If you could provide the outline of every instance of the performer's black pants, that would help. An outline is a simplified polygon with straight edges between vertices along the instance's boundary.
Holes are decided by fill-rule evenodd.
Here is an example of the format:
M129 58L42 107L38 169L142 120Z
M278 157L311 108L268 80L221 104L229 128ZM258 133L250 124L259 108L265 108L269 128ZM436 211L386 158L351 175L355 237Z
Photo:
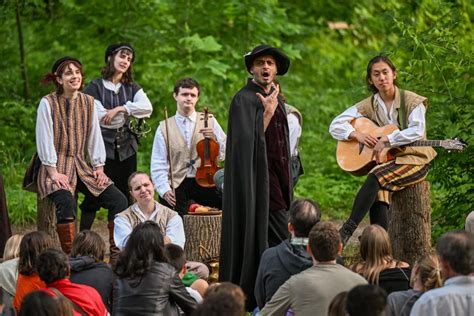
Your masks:
M211 188L207 188L199 186L194 178L185 178L178 188L175 189L176 205L174 209L177 212L182 216L188 213L188 208L190 204L195 203L220 209L222 208L222 199L216 188L216 187ZM160 203L168 207L173 209L164 199L160 197Z
M96 199L79 178L78 177L77 190L85 195L86 198L93 198L98 202L99 207L103 207L109 210L109 220L113 220L115 215L127 208L127 200L125 197L113 184L107 187ZM70 191L63 189L52 193L48 196L52 201L56 208L57 223L62 224L74 221L76 214L76 197L74 197Z
M114 183L116 187L122 192L124 196L128 198L128 205L131 205L133 202L129 193L128 184L128 179L131 174L137 170L137 156L136 154L120 162L116 151L114 160L108 158L104 167L104 172ZM80 230L90 229L95 218L96 213L101 207L95 197L91 195L92 196L86 196L83 202L80 206L82 212L81 217ZM108 220L113 220L115 214L108 213Z
M284 209L280 209L282 210L270 211L269 212L268 238L269 247L273 247L279 245L283 241L289 237L288 226L288 211Z
M378 193L380 186L376 176L372 174L369 174L365 182L360 189L356 196L351 213L350 218L354 223L359 224L368 211L370 211L370 223L379 225L386 229L388 228L388 204L383 202L377 201Z

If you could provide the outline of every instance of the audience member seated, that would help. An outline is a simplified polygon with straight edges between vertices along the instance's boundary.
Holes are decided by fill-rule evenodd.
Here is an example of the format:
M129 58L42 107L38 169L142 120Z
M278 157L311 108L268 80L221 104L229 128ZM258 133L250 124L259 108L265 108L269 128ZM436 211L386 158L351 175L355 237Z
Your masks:
M346 306L348 291L344 291L335 296L331 302L328 308L328 316L345 316L347 315Z
M151 178L144 172L136 171L129 178L128 183L131 196L136 202L124 211L116 215L114 222L114 237L116 245L119 249L123 249L130 234L135 226L147 220L153 221L157 223L163 236L165 244L172 243L184 248L185 242L185 236L183 222L178 213L159 203L154 200L154 187ZM203 279L207 279L209 275L209 270L204 264L195 262L187 262L188 270L195 273Z
M378 285L386 290L387 294L396 291L401 291L408 290L409 286L411 270L408 263L401 261L395 260L392 255L392 249L388 234L385 229L378 225L370 225L365 228L361 236L360 243L360 254L363 261L353 265L351 269L366 278L368 283Z
M341 292L350 290L354 286L367 283L367 281L359 275L336 263L336 257L341 253L342 249L341 237L336 227L331 222L319 222L310 230L309 239L308 250L312 256L314 265L308 269L291 277L281 286L262 310L260 316L271 315L284 315L287 310L291 308L295 314L300 316L311 315L327 315L329 304L335 296Z
M186 289L190 294L198 303L202 303L202 297L210 285L204 280L199 278L195 275L186 271L186 259L185 254L183 249L177 245L169 243L165 245L165 251L168 258L169 262L175 269L183 283L186 287ZM184 278L186 274L188 277Z
M103 316L108 314L104 304L98 292L92 287L85 285L73 283L69 280L70 272L70 268L67 255L63 251L55 249L47 249L40 254L37 261L38 273L41 279L47 287L43 290L52 296L63 297L70 301L74 309L75 315L82 315Z
M28 294L24 299L21 305L20 311L18 316L29 316L33 315L38 316L74 316L74 310L72 304L66 298L62 297L53 297L44 291L37 290Z
M219 316L223 315L228 316L242 316L246 315L245 308L245 295L239 286L228 282L212 284L205 293L203 303L198 306L192 316Z
M42 231L36 231L25 234L20 244L20 252L18 268L18 277L13 305L18 313L22 301L25 296L31 292L45 287L45 283L39 278L37 267L37 261L38 257L43 250L53 247L53 241L49 235Z
M95 288L100 295L108 311L111 311L113 283L116 276L110 266L104 262L104 258L106 249L106 244L100 235L93 231L85 230L76 235L72 245L71 257L69 262L71 270L70 280L74 283L87 285Z
M435 254L427 254L419 262L415 263L411 274L410 285L412 289L402 291L392 292L387 299L391 315L396 316L409 316L412 308L414 304L424 292L432 289L441 287L442 283L438 259Z
M13 308L13 299L15 295L18 275L18 271L19 253L20 243L24 235L15 234L10 237L7 241L5 245L3 256L3 261L0 265L0 291L3 295L3 299L0 303L3 303L3 311L11 311Z
M313 201L309 199L301 199L293 202L289 210L289 217L288 230L292 238L283 241L278 245L265 250L261 258L256 280L255 285L255 295L257 303L260 309L268 302L281 285L293 275L301 272L311 267L313 263L311 256L306 250L308 242L308 236L313 226L320 220L321 212L318 205Z
M169 264L164 249L164 243L160 225L152 221L146 221L135 226L123 250L120 254L115 270L118 277L115 281L113 307L114 315L165 315L170 316L179 315L178 305L184 313L189 314L194 310L197 304L195 300L190 296L181 280L177 275L174 267Z
M412 309L411 315L428 315L432 316L443 315L472 315L474 303L474 235L466 231L454 231L443 234L437 241L436 249L440 264L441 276L444 281L443 287L425 292L415 304Z
M347 315L352 316L383 316L387 315L387 295L385 290L379 286L371 284L357 286L350 290L347 295L346 306Z

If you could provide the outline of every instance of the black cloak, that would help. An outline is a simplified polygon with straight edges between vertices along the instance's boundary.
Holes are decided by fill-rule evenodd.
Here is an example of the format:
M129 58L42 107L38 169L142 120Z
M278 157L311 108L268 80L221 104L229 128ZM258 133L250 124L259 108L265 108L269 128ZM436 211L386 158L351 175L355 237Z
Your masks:
M267 95L263 90L249 79L248 84L234 96L229 110L224 181L223 210L220 261L220 281L228 281L240 285L247 296L247 307L251 308L256 306L254 294L254 287L261 255L267 247L269 207L269 180L265 134L263 126L263 117L264 107L256 95L257 92ZM284 110L284 103L279 95L278 103Z

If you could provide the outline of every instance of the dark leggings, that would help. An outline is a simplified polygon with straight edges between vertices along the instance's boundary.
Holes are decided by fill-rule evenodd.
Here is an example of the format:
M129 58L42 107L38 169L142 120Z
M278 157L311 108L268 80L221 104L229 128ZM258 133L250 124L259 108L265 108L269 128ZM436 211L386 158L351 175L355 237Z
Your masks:
M122 161L119 160L118 154L116 151L116 159L107 159L104 168L104 173L113 181L115 186L122 192L124 196L128 198L128 206L133 203L130 196L128 186L128 179L131 174L137 170L137 155L135 154L128 158ZM93 196L86 196L83 202L80 206L82 212L81 217L80 230L90 229L94 221L97 212L100 208L99 201ZM108 212L108 219L112 221L115 215Z
M76 216L76 199L70 191L62 189L47 196L52 200L56 208L57 223L62 224L74 221ZM109 210L109 220L113 220L114 216L128 207L128 202L125 196L113 184L108 187L96 198L99 205ZM93 196L84 184L83 182L78 179L77 190L87 196Z
M359 224L370 209L370 220L371 224L377 224L387 229L388 223L388 205L383 202L377 201L378 193L381 188L375 175L369 174L365 182L360 189L355 198L350 218L354 223Z

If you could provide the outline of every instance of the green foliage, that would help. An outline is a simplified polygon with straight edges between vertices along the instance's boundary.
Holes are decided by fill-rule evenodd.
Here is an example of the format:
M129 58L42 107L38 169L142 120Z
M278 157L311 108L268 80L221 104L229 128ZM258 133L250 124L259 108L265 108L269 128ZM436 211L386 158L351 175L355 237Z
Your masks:
M0 64L2 76L0 87L0 156L1 172L5 176L9 208L14 222L32 221L35 216L35 196L21 191L20 187L23 171L35 148L34 141L35 109L41 97L52 89L38 84L43 75L49 71L54 60L66 54L79 57L84 65L88 81L98 76L103 65L105 47L112 42L127 41L136 48L135 79L144 89L154 105L154 112L148 122L155 131L166 105L171 116L174 112L174 101L171 93L175 80L185 76L192 76L200 82L203 91L199 106L208 105L226 131L227 108L233 95L242 87L248 75L241 56L259 43L266 43L280 47L290 56L292 63L289 74L279 79L289 103L299 108L304 117L301 153L306 174L301 178L296 189L296 196L311 197L319 202L326 218L345 218L349 212L354 195L363 180L344 173L337 166L334 155L336 143L327 131L332 118L350 105L368 95L364 81L366 62L377 53L389 54L397 66L400 86L429 97L428 134L433 139L460 137L472 144L474 116L473 97L468 92L473 91L473 38L472 21L474 5L467 0L389 0L382 2L366 0L340 2L324 0L299 1L275 0L252 1L248 0L187 1L179 0L131 1L19 0L24 37L27 70L31 92L29 100L22 100L23 92L15 15L16 4L12 1L0 2L0 27L12 31L3 33ZM429 176L432 191L434 236L452 228L461 226L474 201L473 174L473 148L461 154L439 151ZM153 136L151 132L141 143L139 158L139 168L148 172ZM329 22L348 22L347 29L330 29Z

